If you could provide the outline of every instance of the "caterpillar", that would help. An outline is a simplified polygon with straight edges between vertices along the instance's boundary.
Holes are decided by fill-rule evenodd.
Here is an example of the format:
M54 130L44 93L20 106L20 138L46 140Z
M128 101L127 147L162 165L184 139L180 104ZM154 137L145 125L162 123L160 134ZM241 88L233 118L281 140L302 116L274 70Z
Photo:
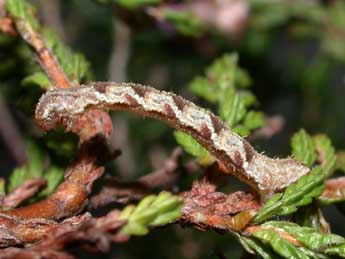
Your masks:
M174 128L190 135L195 139L223 164L235 177L251 186L259 192L263 198L282 190L290 184L296 181L302 176L307 174L310 170L306 165L291 158L277 159L270 158L256 151L249 142L232 131L227 124L214 114L177 95L150 87L137 84L127 83L94 82L87 85L82 85L64 89L53 89L44 94L40 99L36 107L35 117L38 126L45 131L54 129L60 125L64 126L67 131L73 129L73 122L88 109L120 110L143 116L158 119Z

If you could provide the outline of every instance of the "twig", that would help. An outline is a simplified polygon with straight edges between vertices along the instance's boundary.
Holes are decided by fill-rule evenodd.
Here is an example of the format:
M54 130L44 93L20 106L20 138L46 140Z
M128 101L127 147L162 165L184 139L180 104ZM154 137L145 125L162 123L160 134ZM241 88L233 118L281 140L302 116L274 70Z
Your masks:
M322 199L338 199L343 200L345 197L345 176L336 178L332 179L329 179L325 181L325 188L322 194L319 198Z
M197 228L202 229L216 229L229 231L238 231L245 227L260 208L261 206L257 196L251 193L247 193L240 191L228 195L216 191L216 187L215 180L218 174L216 165L207 169L206 176L200 180L194 182L191 190L182 194L184 201L182 212L181 222L184 223L196 225Z
M101 207L113 203L127 203L130 201L142 199L146 195L152 192L153 189L158 188L163 188L167 189L171 188L185 171L179 164L179 159L183 153L182 149L178 147L174 149L171 155L164 163L163 167L160 169L144 176L138 179L137 181L129 183L122 183L112 178L108 177L105 181L104 185L99 193L93 196L90 201L90 208L96 208Z
M179 168L179 159L183 156L183 152L182 148L178 147L173 150L173 151L169 158L165 161L162 168L142 177L138 180L138 182L147 188L151 189L159 187L166 188L171 188L171 187L177 180L180 175L177 171Z
M62 88L67 88L71 86L71 84L67 76L61 67L56 58L51 51L46 45L44 40L38 32L34 30L34 29L25 19L17 18L13 17L17 30L22 37L29 45L33 47L37 55L39 63L45 71L51 80L55 87Z
M82 210L87 203L87 197L91 191L91 187L94 181L100 177L103 172L103 167L99 165L119 154L110 154L107 147L106 142L112 131L112 125L109 116L104 112L97 110L90 110L75 121L71 130L80 136L80 143L77 160L67 168L64 182L57 189L54 193L42 201L20 208L2 212L6 217L0 218L0 223L6 231L12 228L15 223L19 226L27 221L24 219L59 219L74 215ZM17 30L20 34L36 51L41 65L56 87L64 88L72 86L57 60L46 46L42 37L25 21L19 18L14 18ZM29 243L33 240L29 235L21 236L20 242L25 243ZM2 237L0 241L6 243L6 237ZM36 236L36 241L40 239ZM13 233L17 236L18 233Z
M17 33L14 27L13 20L7 17L1 17L1 14L0 17L0 32L2 32L10 36L15 36Z
M119 213L116 209L107 214L106 216L98 218L92 218L90 214L86 213L80 216L72 217L58 224L54 222L45 222L45 227L40 229L41 231L30 233L34 235L39 233L44 239L40 238L41 241L25 248L9 248L1 250L1 258L23 258L27 259L34 258L71 258L75 258L73 255L65 251L66 246L73 244L77 244L83 247L89 251L100 251L105 252L109 251L111 241L112 242L121 242L123 237L117 235L119 230L125 222L118 219ZM24 231L29 229L23 229Z
M47 183L45 179L40 178L38 179L30 179L26 181L12 192L8 194L3 198L2 203L2 207L6 209L10 209L16 207L29 198L30 198L34 195L41 189L45 187Z

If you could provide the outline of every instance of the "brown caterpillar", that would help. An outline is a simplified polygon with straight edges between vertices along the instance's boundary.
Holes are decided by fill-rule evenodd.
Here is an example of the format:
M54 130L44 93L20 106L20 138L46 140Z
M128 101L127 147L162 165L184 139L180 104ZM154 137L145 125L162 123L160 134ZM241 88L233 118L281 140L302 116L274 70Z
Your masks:
M83 85L66 89L57 89L51 90L42 96L36 108L36 122L45 131L53 129L60 125L64 125L67 130L71 130L73 123L77 117L84 113L86 109L95 108L110 110L123 110L140 115L159 119L174 128L190 135L194 138L226 166L228 170L238 178L259 191L262 197L266 196L283 189L310 171L308 167L292 158L280 159L273 159L259 153L244 139L235 133L218 117L209 111L199 107L177 95L167 92L157 90L153 88L136 84L122 83L107 83L97 82L87 85Z

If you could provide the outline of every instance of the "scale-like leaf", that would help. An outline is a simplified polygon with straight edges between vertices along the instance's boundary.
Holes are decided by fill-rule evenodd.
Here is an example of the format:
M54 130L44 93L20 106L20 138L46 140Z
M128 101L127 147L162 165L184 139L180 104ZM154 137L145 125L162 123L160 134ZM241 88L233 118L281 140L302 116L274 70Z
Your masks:
M287 188L283 194L276 194L272 196L270 200L263 206L253 221L257 222L261 222L266 219L274 215L285 215L290 214L296 211L297 207L305 205L311 203L312 199L320 195L324 187L323 184L323 175L321 171L320 167L315 167L311 173L300 178L296 183L292 184Z
M127 224L122 228L121 232L126 235L144 235L148 233L150 227L158 226L167 224L178 218L181 214L180 209L181 211L182 202L180 197L172 195L168 192L162 191L158 196L154 195L148 196L141 200L137 206L131 205L126 206L122 211L119 218L121 220L127 220Z
M284 258L309 259L309 257L300 251L298 248L288 241L280 236L279 234L272 230L264 229L253 233L254 238L255 237L261 241L270 245L275 252Z
M325 178L327 178L333 174L337 157L336 158L335 150L332 144L330 139L325 135L323 134L318 134L320 135L315 135L313 138L317 152L318 152L320 164L325 176Z
M190 36L198 37L199 36L204 32L205 27L203 21L198 17L191 12L190 11L176 10L172 8L165 8L160 10L160 15L166 19L168 21L174 24L177 30L183 34Z
M337 152L336 159L335 170L339 170L345 173L345 151L339 151L341 152Z
M255 253L259 254L262 258L267 259L271 259L278 258L278 256L274 254L274 253L270 247L266 244L264 244L258 240L248 237L243 236L239 236L239 240L244 248L246 249L246 251L252 254L256 254Z
M325 252L327 254L333 255L337 255L341 257L345 258L345 244L344 244L337 246L326 249Z
M278 232L280 228L290 234L306 247L314 251L321 252L327 248L337 245L345 244L345 239L338 235L321 233L313 228L307 227L302 227L296 224L290 222L282 221L272 221L266 223L262 225L264 228L271 227L275 228Z
M187 134L179 131L175 131L174 134L175 138L178 143L178 144L182 146L186 152L194 156L199 157L205 156L209 155L208 151L203 147L193 138Z
M16 168L10 175L7 188L8 192L12 191L19 186L26 180L34 178L38 178L43 176L43 155L41 151L39 149L33 142L29 142L27 145L27 155L28 159L27 164L21 167Z
M317 158L317 155L315 149L315 145L313 140L310 135L309 136L303 128L299 132L295 133L291 140L292 152L295 158L305 163L306 165L311 166L313 165Z

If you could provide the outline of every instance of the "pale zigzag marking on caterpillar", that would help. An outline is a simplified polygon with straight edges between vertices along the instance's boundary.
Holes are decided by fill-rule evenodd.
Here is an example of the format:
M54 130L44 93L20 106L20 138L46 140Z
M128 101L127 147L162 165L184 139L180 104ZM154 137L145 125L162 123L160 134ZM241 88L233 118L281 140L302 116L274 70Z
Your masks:
M57 89L49 91L41 97L36 109L36 120L40 127L45 130L53 129L60 124L64 124L67 129L71 129L74 120L86 110L91 107L103 109L126 110L141 115L160 119L170 125L191 135L223 163L237 177L261 192L269 194L282 189L309 172L311 170L301 163L291 158L283 159L272 159L255 151L247 141L235 133L223 122L209 111L199 107L177 95L149 87L136 84L99 83L95 82L88 85L74 87L66 89Z

